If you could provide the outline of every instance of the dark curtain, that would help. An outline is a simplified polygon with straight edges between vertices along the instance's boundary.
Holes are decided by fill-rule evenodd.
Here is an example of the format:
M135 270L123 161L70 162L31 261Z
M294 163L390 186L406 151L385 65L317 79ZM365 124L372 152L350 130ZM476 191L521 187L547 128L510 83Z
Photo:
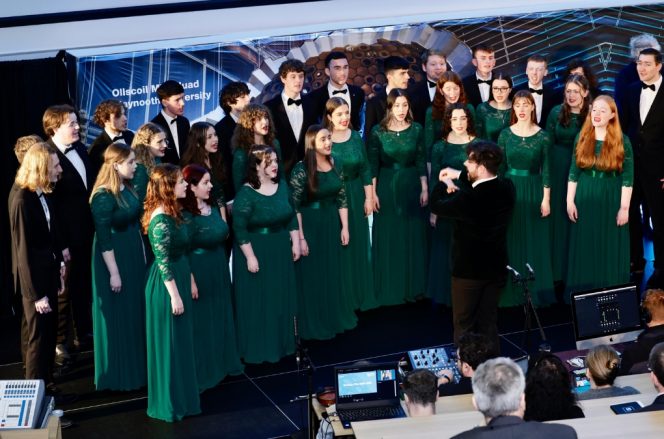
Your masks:
M7 199L18 165L13 150L17 138L30 134L36 134L44 138L41 119L45 109L51 105L67 103L72 104L69 92L68 72L64 62L64 51L54 58L6 62L0 62L0 84L4 91L3 103L0 107L0 149L0 312L1 317L11 315L11 304L13 300L13 278L11 270L11 257Z

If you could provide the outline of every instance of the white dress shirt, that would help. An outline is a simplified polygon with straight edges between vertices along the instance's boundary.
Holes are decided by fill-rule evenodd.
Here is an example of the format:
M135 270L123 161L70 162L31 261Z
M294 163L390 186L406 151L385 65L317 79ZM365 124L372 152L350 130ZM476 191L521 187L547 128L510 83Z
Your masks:
M653 103L657 93L662 85L662 76L660 73L658 80L654 82L655 88L654 92L651 88L646 88L641 90L640 99L640 119L642 124L644 123L647 116Z
M536 119L538 123L541 121L542 110L543 104L543 94L535 93L531 93L533 97L535 102L536 112ZM538 90L543 89L543 86L536 87L528 83L528 87L530 91L530 89Z
M161 113L167 123L174 140L175 145L174 146L177 154L181 159L180 147L178 135L177 122L173 122L176 118L169 116L162 108Z
M295 138L299 143L299 139L303 123L303 110L302 105L298 105L294 104L290 105L287 104L289 97L282 92L281 96L285 110L295 137ZM302 99L301 95L298 95L294 100Z
M350 93L347 84L346 86L345 84L343 88L336 88L332 85L331 81L328 81L327 87L328 91L328 94L330 98L335 97L339 97L345 100L349 107L349 111L352 111L351 105L351 101L349 93ZM346 93L343 93L333 94L334 91L338 91L341 90L346 90Z
M51 229L51 221L50 212L45 197L43 193L40 189L36 189L36 193L41 203L45 216L49 230Z
M52 138L53 142L56 146L63 154L66 158L74 167L82 180L83 183L87 190L87 175L84 163L82 159L79 155L76 149L70 151L69 153L65 154L65 150L71 145L64 145L57 142Z
M482 84L477 84L477 86L480 90L480 96L482 96L482 102L484 102L488 101L491 96L491 87L489 84L481 83ZM475 71L475 77L478 79L484 80L484 78L480 78L480 75L477 74L477 71ZM490 82L492 77L493 79L493 71L489 76L489 80Z

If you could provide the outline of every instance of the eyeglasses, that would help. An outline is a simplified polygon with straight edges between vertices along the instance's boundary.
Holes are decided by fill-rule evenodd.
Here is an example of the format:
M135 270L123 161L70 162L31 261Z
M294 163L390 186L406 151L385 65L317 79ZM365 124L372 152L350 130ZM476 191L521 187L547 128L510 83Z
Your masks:
M508 87L492 87L492 90L495 92L499 92L504 93L511 89Z
M580 95L580 91L571 89L567 90L565 90L565 94L568 95Z

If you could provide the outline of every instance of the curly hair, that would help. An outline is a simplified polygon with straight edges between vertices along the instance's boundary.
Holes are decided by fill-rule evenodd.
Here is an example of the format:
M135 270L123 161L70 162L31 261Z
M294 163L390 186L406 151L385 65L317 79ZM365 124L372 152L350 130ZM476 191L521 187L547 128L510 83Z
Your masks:
M541 353L535 360L528 370L525 389L526 407L524 419L543 422L553 420L568 419L575 416L573 412L581 410L578 406L576 397L572 390L569 372L559 357L549 353Z
M192 164L197 164L207 168L211 175L218 182L224 182L226 178L222 161L222 153L218 150L213 153L208 152L205 148L207 141L207 133L211 127L216 137L216 131L214 131L214 126L206 122L196 122L191 126L187 140L187 146L180 163L183 167Z
M258 175L257 168L259 166L265 161L270 160L270 156L274 153L276 156L276 151L273 147L266 145L254 145L249 149L247 164L247 174L246 181L253 189L258 189L262 186ZM279 183L279 176L277 176L271 180L275 183ZM270 163L266 163L268 166Z
M655 320L657 321L664 320L664 290L660 289L650 289L646 291L642 304L643 307L650 315L651 320Z
M199 208L197 199L192 190L192 186L197 186L209 171L205 167L198 164L190 164L185 166L182 171L183 177L188 184L185 198L180 200L180 202L184 209L196 215L202 214ZM210 198L204 200L202 201L211 206L212 204Z
M476 137L475 127L473 118L472 114L468 108L466 104L461 103L457 102L457 103L447 106L443 120L443 139L446 139L448 135L452 130L451 123L452 114L454 110L463 110L467 119L467 134Z
M248 87L244 82L235 81L227 84L223 87L219 93L219 103L225 114L230 114L232 110L231 105L237 104L237 100L242 97L250 94L250 91Z
M231 140L232 150L239 148L247 153L255 143L255 138L254 127L257 121L263 118L267 118L269 122L269 129L267 135L264 136L264 144L273 146L275 137L274 125L272 119L269 109L263 105L259 104L248 104L241 113Z
M141 126L137 131L132 142L131 148L135 151L137 163L143 164L147 169L149 174L156 164L154 158L150 152L150 145L154 137L158 134L166 134L160 126L151 122L148 122Z
M459 351L459 360L468 364L473 370L477 369L479 365L496 356L495 348L486 335L468 332L461 335L457 344Z
M588 79L581 75L572 74L567 79L564 88L565 92L569 84L574 84L581 88L582 91L586 92L590 91ZM565 98L563 102L558 119L562 127L569 127L572 111ZM581 111L579 116L581 121L585 121L590 107L590 96L589 92L583 100Z
M120 101L115 99L107 99L99 103L95 110L93 117L93 121L99 126L103 128L106 122L110 120L111 115L115 115L118 118L122 116L123 112L126 112L126 108L124 104Z
M183 219L182 217L181 206L176 197L174 188L182 174L179 167L168 163L155 166L150 175L150 180L147 187L147 194L144 203L144 211L141 223L144 233L147 233L152 214L157 208L162 207L165 213L175 219L178 224L182 223Z
M458 74L452 71L446 71L441 75L436 84L436 88L432 105L432 120L443 120L447 103L442 90L444 86L447 82L451 82L457 85L460 89L460 94L457 103L467 104L467 99L462 80Z
M587 116L579 134L575 155L577 166L582 169L588 169L594 167L602 171L615 171L622 172L623 164L625 153L623 139L623 135L618 116L617 107L614 100L610 96L604 95L600 95L593 100L593 104L599 101L604 101L609 107L614 116L609 122L607 128L607 133L600 152L597 157L595 153L595 128L592 123L592 118L590 112Z

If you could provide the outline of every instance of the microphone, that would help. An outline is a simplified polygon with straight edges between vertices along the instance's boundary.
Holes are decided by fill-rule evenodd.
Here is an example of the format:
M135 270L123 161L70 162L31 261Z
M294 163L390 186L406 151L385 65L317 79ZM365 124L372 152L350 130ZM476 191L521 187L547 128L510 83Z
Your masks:
M297 318L296 316L293 316L294 330L294 335L296 347L296 362L298 370L300 366L301 357L300 359L300 342L298 333Z
M507 265L506 268L509 272L511 272L513 276L517 279L520 279L521 277L520 273L512 267L509 265Z
M535 273L533 269L530 265L530 264L526 262L526 264L525 264L530 276L534 279L535 277Z

